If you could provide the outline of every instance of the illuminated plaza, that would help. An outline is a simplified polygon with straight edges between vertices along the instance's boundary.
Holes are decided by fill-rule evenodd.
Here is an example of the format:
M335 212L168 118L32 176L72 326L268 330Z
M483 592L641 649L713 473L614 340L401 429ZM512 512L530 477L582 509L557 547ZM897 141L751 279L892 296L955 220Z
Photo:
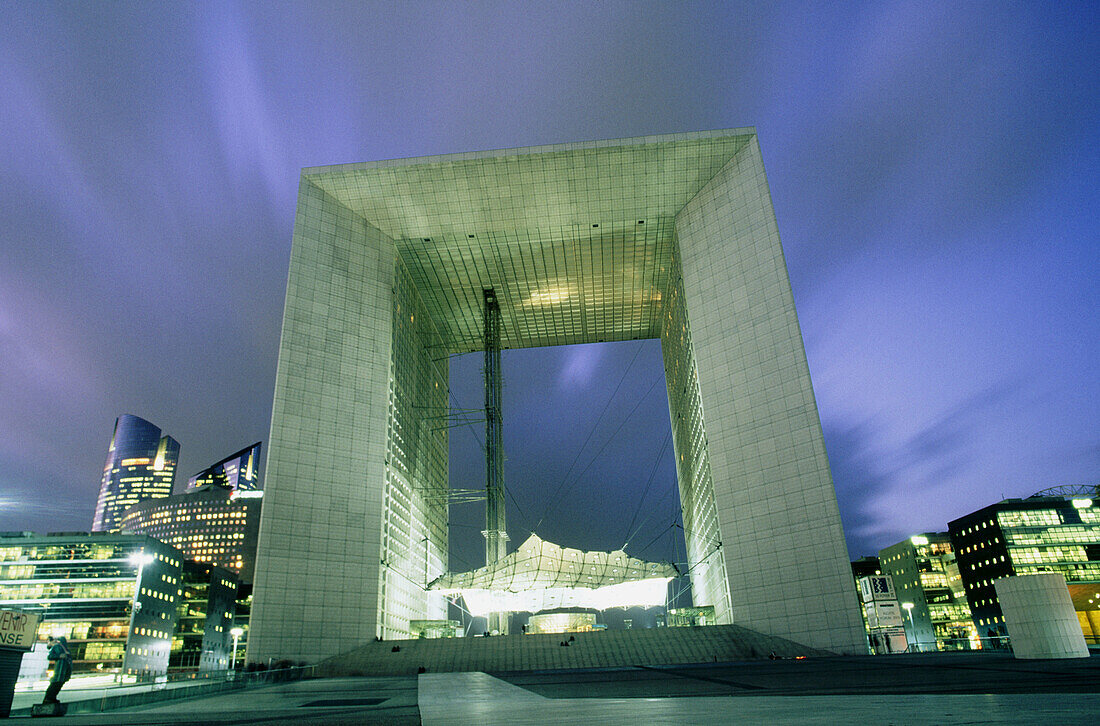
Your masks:
M277 370L248 659L291 658L313 661L342 652L355 643L412 637L412 622L447 618L447 600L429 584L449 574L447 429L434 423L448 414L448 356L482 350L484 291L496 291L503 349L647 339L661 342L694 606L713 608L713 620L841 653L865 652L861 621L814 395L756 134L749 128L311 168L302 171Z

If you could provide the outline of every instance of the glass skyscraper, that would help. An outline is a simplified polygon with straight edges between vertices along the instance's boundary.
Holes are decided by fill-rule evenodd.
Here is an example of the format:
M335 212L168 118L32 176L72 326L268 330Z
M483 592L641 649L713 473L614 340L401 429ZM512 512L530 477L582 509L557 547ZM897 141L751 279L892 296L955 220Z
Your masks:
M193 476L188 480L187 491L193 491L205 485L211 485L234 490L260 490L259 464L262 442L258 442L231 455Z
M171 437L163 434L157 426L139 417L129 414L117 417L105 465L92 528L94 532L119 532L123 513L132 506L147 499L166 497L172 492L180 448L179 443Z

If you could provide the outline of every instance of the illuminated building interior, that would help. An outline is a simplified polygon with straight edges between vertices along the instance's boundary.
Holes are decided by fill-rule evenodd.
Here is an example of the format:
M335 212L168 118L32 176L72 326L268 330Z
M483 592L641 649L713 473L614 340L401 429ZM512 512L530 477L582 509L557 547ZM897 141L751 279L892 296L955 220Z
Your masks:
M39 630L40 641L48 635L65 636L74 659L74 675L99 672L165 674L174 649L182 648L182 640L175 639L185 588L185 563L179 550L146 536L114 534L80 534L40 536L24 533L0 537L0 607L43 613L44 618ZM213 607L203 600L203 626L222 627L221 618L232 603L236 588L236 576L220 568L204 568L205 573L217 573L217 586L203 588ZM213 654L228 653L229 647L219 631L213 630L204 646Z
M529 618L527 633L532 634L540 634L578 632L589 632L596 629L596 617L594 613L580 612L563 612L561 613L544 613L533 615Z
M230 669L232 645L230 634L234 621L238 580L223 568L184 559L181 576L182 585L178 594L178 606L177 625L172 635L170 655L168 667L170 671L222 671Z
M121 520L120 528L123 532L148 535L179 549L189 559L226 568L248 584L252 581L255 558L259 512L262 502L263 490L234 490L212 485L205 485L185 493L143 502L127 510Z
M704 606L700 607L671 608L666 611L666 626L671 627L688 627L709 625L715 623L715 612L713 606Z
M1045 491L1024 499L1006 499L950 522L949 529L974 622L983 640L1008 635L994 585L997 578L1015 575L1056 572L1064 575L1086 643L1100 643L1100 497L1094 487L1084 487L1077 493Z
M883 573L891 576L899 602L912 603L912 608L908 609L904 625L908 642L916 650L958 650L976 648L979 642L966 598L965 591L950 538L946 533L925 533L911 537L881 551L878 559Z

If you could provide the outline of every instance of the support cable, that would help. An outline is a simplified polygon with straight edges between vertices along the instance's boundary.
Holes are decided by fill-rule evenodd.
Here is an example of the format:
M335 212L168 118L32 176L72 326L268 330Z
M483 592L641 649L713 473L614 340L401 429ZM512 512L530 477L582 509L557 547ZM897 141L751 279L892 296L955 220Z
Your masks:
M669 528L667 528L658 533L657 536L646 545L637 551L639 555L655 543L659 539L666 534L666 533L673 525L669 525Z
M515 507L518 513L525 524L530 524L531 519L509 489L505 489L505 494ZM471 426L467 429L474 438L480 451L485 455L485 446L478 434L476 428ZM466 410L461 407L451 387L448 384L448 393L449 397L457 410ZM484 422L484 418L477 421ZM533 533L534 530L527 530ZM471 409L474 410L483 410L481 409Z
M670 428L659 451L650 473L641 497L639 498L638 505L630 522L626 530L626 537L623 545L621 549L625 550L627 546L636 532L633 528L638 516L641 512L644 503L655 477L658 468L671 440L672 433Z
M588 434L563 477L554 494L549 501L542 515L536 524L533 533L537 533L538 528L545 519L562 488L568 480L571 472L593 436L598 429L599 424L622 385L638 356L642 347L638 344L634 355L608 399Z
M638 400L632 409L623 419L616 429L593 456L584 469L580 471L566 489L566 493L574 486L578 483L583 476L615 438L615 437L632 417L634 413L645 400L656 386L664 378L662 374ZM555 494L554 497L548 505L547 514L549 511L549 507L555 504L557 498L561 492L561 486Z
M678 492L678 480L673 476L673 486L664 493L658 501L654 504L646 518L639 523L634 532L629 538L631 540L651 522L655 518L660 517L663 513L662 508L671 495ZM674 515L672 525L673 527L676 523L676 519Z

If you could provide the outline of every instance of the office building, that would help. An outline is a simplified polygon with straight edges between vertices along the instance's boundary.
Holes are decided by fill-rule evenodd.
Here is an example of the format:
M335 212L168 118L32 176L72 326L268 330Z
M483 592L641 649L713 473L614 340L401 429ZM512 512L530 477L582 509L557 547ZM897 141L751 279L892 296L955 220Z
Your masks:
M879 558L874 556L864 556L851 562L851 566L853 577L853 584L857 593L860 593L859 580L864 577L876 576L881 575L881 568ZM870 639L871 633L870 622L868 618L866 603L862 602L861 596L860 610L866 636Z
M1086 642L1096 644L1100 634L1100 501L1091 488L1069 494L1070 487L1044 491L1025 499L1006 499L949 522L949 531L974 622L983 641L996 646L999 639L1008 635L994 585L997 578L1054 571L1064 575Z
M71 533L45 536L17 533L0 535L0 606L41 613L44 617L38 633L42 640L46 635L67 636L74 660L74 674L90 671L122 672L126 674L163 673L167 670L172 634L176 626L178 593L181 582L182 555L176 549L148 537L134 535Z
M147 536L109 533L62 533L43 536L24 532L0 534L0 605L44 615L38 634L41 641L48 635L67 637L74 660L74 674L115 673L126 675L163 674L169 669L200 670L225 669L230 658L232 639L229 632L238 585L236 575L222 568L185 561L179 550Z
M858 591L858 580L863 577L878 575L882 574L880 559L874 556L865 556L851 562L851 566L854 579L857 581L856 588Z
M883 572L891 577L899 604L903 610L904 625L910 650L926 651L935 650L962 650L977 647L978 643L950 538L946 533L924 533L909 538L880 551L879 558Z
M262 489L259 466L262 442L258 442L229 456L190 478L185 491L192 491L207 486L215 486L232 490L249 491Z
M145 501L129 509L119 522L122 532L148 535L179 549L185 558L226 568L246 583L252 582L257 542L257 534L263 490L237 490L206 483L183 494Z
M170 496L173 487L180 446L172 437L162 434L160 429L144 419L125 413L116 419L104 469L92 527L93 532L117 532L123 515L128 508L145 500Z
M172 671L213 671L226 670L231 666L233 641L230 631L234 623L234 614L238 585L237 578L223 568L184 559L182 571L182 586L179 593L177 625L172 637L168 668Z
M446 618L443 597L422 587L447 571L447 429L437 423L448 413L448 355L483 350L484 290L492 288L500 311L501 349L640 339L661 340L694 606L713 606L717 624L732 623L839 653L866 651L830 469L756 132L751 128L537 147L305 169L301 175L269 438L249 658L321 659L373 638L410 638L412 620ZM324 623L307 614L318 606L326 612Z

